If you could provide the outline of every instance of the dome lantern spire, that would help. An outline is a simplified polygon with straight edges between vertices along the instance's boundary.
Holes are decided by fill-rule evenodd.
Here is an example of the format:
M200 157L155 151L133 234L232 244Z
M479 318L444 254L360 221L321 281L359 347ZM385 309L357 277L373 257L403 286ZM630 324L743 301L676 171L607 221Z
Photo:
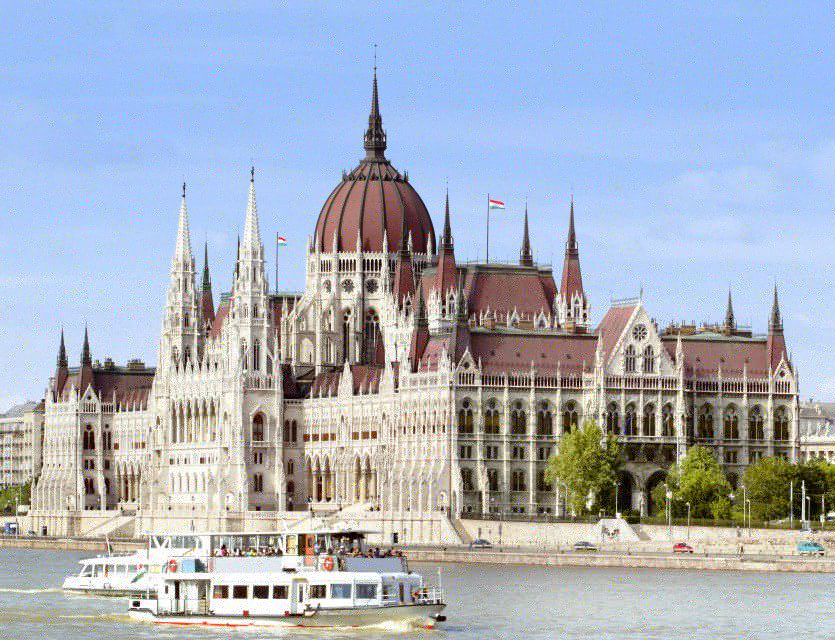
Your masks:
M364 138L364 145L367 160L385 160L386 140L386 134L383 128L379 105L377 77L376 54L375 48L375 59L373 75L372 102L368 122L368 126Z

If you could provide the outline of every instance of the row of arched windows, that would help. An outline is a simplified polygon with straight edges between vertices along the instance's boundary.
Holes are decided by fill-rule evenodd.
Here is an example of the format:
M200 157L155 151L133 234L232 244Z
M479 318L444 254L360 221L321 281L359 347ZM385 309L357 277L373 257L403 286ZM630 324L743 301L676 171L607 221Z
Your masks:
M634 345L629 344L624 352L624 371L627 373L637 373L638 369L638 353ZM642 355L641 368L644 373L654 373L656 368L655 363L656 359L654 349L652 345L647 345L643 350Z
M517 401L511 406L509 430L511 435L528 435L528 421L525 406L521 401ZM551 405L547 402L542 402L537 406L536 419L536 435L544 436L553 435L554 429L554 420ZM470 399L464 399L458 412L458 433L463 434L473 434L475 429L473 408ZM500 431L500 415L495 399L490 399L484 412L484 433L490 435L498 435ZM563 412L563 429L565 433L577 428L579 423L579 415L577 403L572 400L565 404Z

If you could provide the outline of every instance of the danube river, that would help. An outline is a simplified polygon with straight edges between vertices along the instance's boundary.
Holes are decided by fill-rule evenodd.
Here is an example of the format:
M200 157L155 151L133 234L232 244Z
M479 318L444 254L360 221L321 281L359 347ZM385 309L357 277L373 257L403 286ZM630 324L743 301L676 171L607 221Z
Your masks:
M471 565L447 565L442 571L449 604L448 621L435 630L371 629L344 633L220 630L162 628L129 621L125 615L125 600L66 596L58 589L65 574L77 571L76 561L86 554L70 552L0 549L0 638L22 640L128 639L293 638L360 638L367 640L390 638L487 639L491 638L638 639L704 638L714 640L748 638L788 639L835 638L835 577L820 574L704 573L669 570L642 570ZM414 568L434 579L436 567L422 564Z

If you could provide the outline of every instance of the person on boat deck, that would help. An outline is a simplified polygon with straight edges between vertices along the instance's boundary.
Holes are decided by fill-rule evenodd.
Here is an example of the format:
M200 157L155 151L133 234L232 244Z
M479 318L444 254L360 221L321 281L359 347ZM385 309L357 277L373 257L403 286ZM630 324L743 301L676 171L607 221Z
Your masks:
M314 545L314 554L318 556L321 552L322 548L318 540L317 539Z
M223 544L220 549L220 557L224 557L228 556L228 552L227 548L225 544Z

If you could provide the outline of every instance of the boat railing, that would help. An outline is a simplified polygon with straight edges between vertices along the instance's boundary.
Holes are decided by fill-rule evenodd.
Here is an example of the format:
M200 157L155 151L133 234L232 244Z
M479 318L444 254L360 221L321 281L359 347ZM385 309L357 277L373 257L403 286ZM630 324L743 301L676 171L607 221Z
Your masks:
M416 604L439 604L444 602L444 593L443 589L436 587L423 587L413 592L413 599Z

